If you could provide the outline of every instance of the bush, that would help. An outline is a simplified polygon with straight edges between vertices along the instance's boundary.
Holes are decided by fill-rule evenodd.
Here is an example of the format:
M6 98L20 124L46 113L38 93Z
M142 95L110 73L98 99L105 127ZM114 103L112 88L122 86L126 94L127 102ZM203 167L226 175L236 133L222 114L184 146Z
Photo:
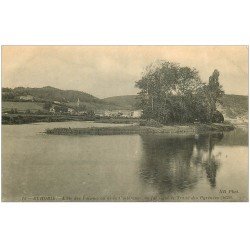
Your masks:
M223 123L224 122L224 118L222 113L218 111L217 111L213 114L212 121L212 122L217 123Z

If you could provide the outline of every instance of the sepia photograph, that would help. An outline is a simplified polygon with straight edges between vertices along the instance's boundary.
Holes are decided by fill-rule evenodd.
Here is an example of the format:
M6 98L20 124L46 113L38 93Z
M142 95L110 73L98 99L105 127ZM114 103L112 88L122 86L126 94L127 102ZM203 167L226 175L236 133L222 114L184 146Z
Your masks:
M0 103L1 116L0 241L1 249L8 250L69 250L96 250L169 249L173 250L250 249L249 157L249 50L250 38L249 27L250 19L248 1L244 0L233 1L165 0L144 1L90 0L57 1L3 0L0 4L0 62L1 74Z
M247 202L249 198L248 159L248 73L249 46L124 46L6 46L2 48L2 141L1 198L3 202L205 202Z

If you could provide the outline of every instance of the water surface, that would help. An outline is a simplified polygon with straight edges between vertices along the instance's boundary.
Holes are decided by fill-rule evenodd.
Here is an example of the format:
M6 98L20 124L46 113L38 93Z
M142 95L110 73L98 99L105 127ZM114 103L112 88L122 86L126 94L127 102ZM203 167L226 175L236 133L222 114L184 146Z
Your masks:
M114 125L89 122L73 122L45 123L18 125L2 125L2 199L11 201L48 199L65 200L155 200L178 201L190 200L205 201L215 200L230 201L248 201L248 139L246 127L238 128L234 131L225 133L190 136L144 135L82 136L47 135L42 132L47 128L62 127L68 127L75 128L93 126L114 126Z

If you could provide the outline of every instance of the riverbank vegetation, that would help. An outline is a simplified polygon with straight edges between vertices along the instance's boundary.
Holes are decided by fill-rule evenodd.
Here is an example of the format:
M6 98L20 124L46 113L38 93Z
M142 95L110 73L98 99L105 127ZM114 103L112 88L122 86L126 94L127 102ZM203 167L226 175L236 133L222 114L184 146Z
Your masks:
M46 115L26 114L8 114L6 115L2 115L2 124L5 125L9 125L26 124L42 122L56 122L75 121L92 121L94 120L93 117L81 116L75 116L55 115Z
M159 127L151 126L153 127L145 126L133 125L129 126L109 127L100 127L78 128L59 128L47 129L46 132L47 134L60 135L123 135L136 134L140 135L145 134L193 134L211 132L217 132L230 131L234 129L234 126L230 124L212 124L208 125L204 124L195 124L193 125L185 125L165 126Z
M93 121L97 123L101 123L120 124L132 124L139 123L140 119L136 118L132 118L122 117L118 118L104 117L95 116L90 114L91 115L71 115L65 114L67 115L61 114L63 115L40 114L36 113L37 114L27 113L27 112L24 114L13 113L11 114L3 114L2 117L2 124L4 125L25 124L41 122L55 122L76 121Z

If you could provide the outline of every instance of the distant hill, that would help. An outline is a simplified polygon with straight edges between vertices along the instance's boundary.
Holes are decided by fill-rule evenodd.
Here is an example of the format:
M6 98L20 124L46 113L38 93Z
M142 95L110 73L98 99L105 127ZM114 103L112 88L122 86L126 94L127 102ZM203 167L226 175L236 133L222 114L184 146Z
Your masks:
M117 105L108 102L100 99L89 94L81 91L69 90L63 90L48 86L40 88L30 88L18 87L13 89L9 88L2 88L2 101L19 101L21 96L26 96L28 95L33 96L36 102L43 102L48 101L52 102L56 101L67 105L68 106L77 106L77 100L79 99L81 105L85 105L87 109L95 110L114 109L121 109L121 107L117 107Z
M132 110L137 108L138 98L137 100L137 95L128 95L124 96L117 96L105 98L103 100L109 103L111 103L117 106L120 106L126 109Z
M222 99L222 101L221 105L218 105L218 110L220 110L223 114L226 119L241 119L248 120L248 96L238 95L225 95Z
M40 88L29 88L19 87L12 89L3 88L3 92L7 91L11 92L15 95L20 96L31 95L35 97L36 98L43 99L49 101L70 102L75 102L79 99L80 101L93 102L101 102L101 100L91 95L84 92L72 90L63 90L48 86Z

